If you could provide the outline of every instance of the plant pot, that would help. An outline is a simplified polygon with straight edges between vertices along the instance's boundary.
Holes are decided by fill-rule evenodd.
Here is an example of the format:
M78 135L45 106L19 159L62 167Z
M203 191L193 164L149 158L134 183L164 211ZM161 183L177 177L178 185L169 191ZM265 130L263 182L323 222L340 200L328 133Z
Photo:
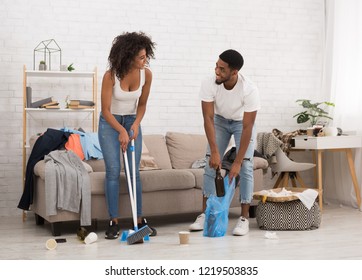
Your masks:
M39 71L43 71L47 70L47 68L46 64L39 64Z

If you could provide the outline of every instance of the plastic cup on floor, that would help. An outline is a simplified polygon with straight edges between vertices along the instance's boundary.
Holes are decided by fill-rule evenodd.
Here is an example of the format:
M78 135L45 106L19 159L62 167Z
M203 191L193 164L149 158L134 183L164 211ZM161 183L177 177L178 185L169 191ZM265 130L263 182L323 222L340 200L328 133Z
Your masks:
M90 244L96 242L98 238L97 234L95 232L91 232L85 237L84 242L86 244Z
M180 231L179 233L179 237L180 245L185 245L189 244L189 240L190 232L186 231Z
M47 249L49 250L53 250L57 248L57 241L54 239L49 239L45 242L47 243L45 244Z

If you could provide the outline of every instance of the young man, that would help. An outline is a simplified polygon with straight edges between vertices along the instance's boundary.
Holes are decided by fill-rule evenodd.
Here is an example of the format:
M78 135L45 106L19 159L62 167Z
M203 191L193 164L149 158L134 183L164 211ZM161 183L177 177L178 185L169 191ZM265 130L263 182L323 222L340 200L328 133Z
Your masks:
M200 96L202 103L202 109L204 121L204 127L208 141L207 154L208 163L205 168L203 189L203 213L206 209L206 203L207 199L210 195L215 194L215 185L214 181L217 167L221 168L222 158L228 145L232 135L234 136L237 152L236 158L229 172L230 181L239 174L240 176L240 190L241 216L233 231L233 235L246 235L249 230L249 223L248 219L250 203L252 199L253 187L253 162L255 131L254 126L257 112L260 108L260 103L258 89L253 83L239 72L243 65L244 61L242 55L236 51L230 49L221 53L215 67L215 76L206 79L201 85ZM205 214L202 213L190 227L191 231L203 230L205 218Z

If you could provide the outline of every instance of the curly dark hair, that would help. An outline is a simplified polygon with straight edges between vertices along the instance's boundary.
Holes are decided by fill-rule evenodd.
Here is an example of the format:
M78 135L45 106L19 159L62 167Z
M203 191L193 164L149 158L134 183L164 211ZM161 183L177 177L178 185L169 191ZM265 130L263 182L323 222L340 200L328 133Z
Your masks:
M128 72L130 70L132 61L138 54L141 50L145 49L146 51L147 60L150 60L150 58L154 58L154 49L156 44L152 41L150 37L143 32L124 32L124 33L116 37L113 41L108 60L111 73L116 75L118 79L122 79Z

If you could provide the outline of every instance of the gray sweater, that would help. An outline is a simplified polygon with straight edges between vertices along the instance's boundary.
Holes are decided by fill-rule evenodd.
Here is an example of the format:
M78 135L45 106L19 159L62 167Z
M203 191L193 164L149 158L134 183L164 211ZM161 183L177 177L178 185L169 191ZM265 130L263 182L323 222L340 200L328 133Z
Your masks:
M91 225L91 198L90 181L88 173L79 157L74 152L65 150L54 150L44 157L45 165L45 184L46 206L46 212L49 216L57 214L57 210L65 210L77 213L80 213L80 222L82 226L86 226Z

